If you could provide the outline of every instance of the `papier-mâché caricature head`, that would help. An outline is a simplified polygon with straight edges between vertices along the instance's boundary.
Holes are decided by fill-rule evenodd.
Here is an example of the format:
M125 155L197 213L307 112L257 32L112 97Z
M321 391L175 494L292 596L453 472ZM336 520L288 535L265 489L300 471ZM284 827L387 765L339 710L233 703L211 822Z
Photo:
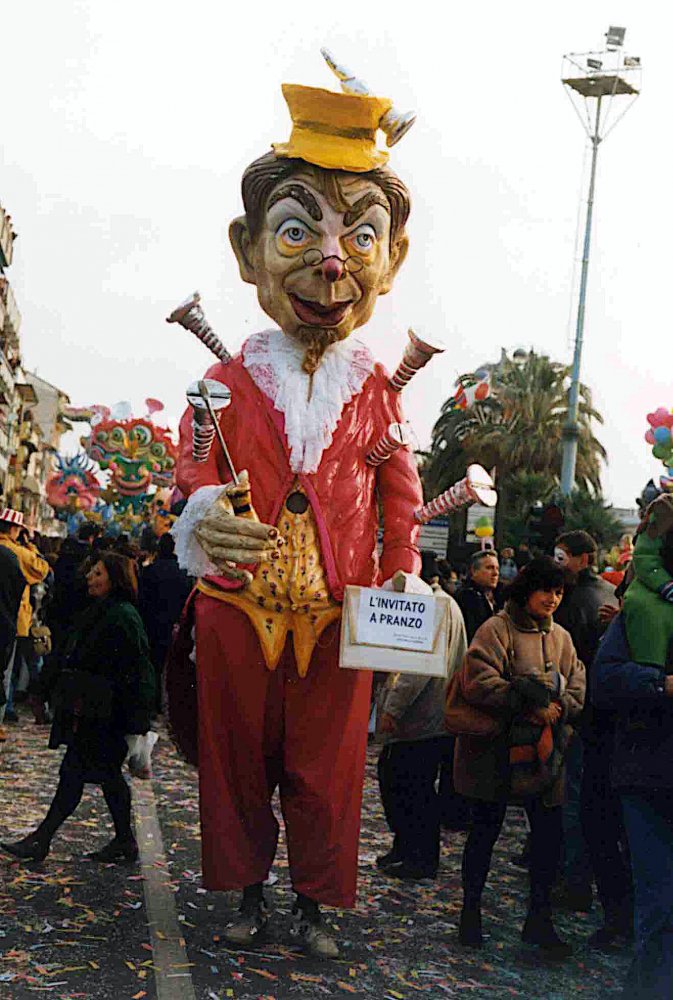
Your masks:
M388 154L376 149L375 138L378 120L390 107L390 102L368 96L333 93L312 88L286 87L284 91L294 121L291 140L252 163L243 174L242 189L245 214L231 222L230 237L243 280L256 286L260 305L285 334L306 344L305 371L315 371L326 348L368 322L379 296L388 292L409 248L405 227L410 208L409 190L385 164Z

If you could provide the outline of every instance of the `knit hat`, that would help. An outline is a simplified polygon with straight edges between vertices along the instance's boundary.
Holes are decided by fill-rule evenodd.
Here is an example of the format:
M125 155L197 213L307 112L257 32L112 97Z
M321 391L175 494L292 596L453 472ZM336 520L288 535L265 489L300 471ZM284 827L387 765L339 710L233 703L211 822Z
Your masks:
M17 525L21 527L25 526L23 513L8 507L5 507L0 513L0 521L8 522Z

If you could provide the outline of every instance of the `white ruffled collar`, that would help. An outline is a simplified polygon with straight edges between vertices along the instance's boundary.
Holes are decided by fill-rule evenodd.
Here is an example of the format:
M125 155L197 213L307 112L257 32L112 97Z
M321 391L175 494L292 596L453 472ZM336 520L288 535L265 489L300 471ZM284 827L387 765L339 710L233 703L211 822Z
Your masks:
M277 329L254 334L243 344L242 353L244 366L260 390L271 399L276 409L284 415L286 436L290 450L291 469L297 473L313 473L318 469L323 453L329 446L345 405L360 393L374 366L373 356L363 343L350 337L328 347L313 378L312 395L308 401L309 376L302 368L305 348Z

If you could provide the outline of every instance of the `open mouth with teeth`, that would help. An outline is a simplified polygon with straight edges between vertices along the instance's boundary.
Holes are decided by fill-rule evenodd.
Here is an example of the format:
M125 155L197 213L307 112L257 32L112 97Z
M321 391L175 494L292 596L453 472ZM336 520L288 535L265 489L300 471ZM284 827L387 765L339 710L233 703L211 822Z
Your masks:
M301 322L311 326L334 327L341 323L352 305L352 300L336 303L326 306L316 301L303 299L294 294L290 293L289 297L296 315Z

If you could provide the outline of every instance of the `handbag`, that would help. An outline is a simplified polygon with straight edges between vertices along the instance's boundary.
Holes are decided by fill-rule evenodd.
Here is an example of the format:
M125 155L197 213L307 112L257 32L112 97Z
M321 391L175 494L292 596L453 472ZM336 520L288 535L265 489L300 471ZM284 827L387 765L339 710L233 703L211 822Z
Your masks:
M51 630L46 626L35 623L31 625L29 635L32 642L33 650L34 654L39 657L43 657L49 655L52 650L52 641Z
M445 728L453 736L474 736L491 739L501 734L504 728L504 722L495 715L468 702L464 696L461 683L462 667L453 674L448 684L447 689L445 708ZM512 680L509 668L510 657L513 657L513 645L508 626L509 647L508 652L508 658L503 671L503 675L506 680Z
M475 736L485 738L493 738L501 733L503 727L502 723L498 718L466 701L462 692L461 679L462 670L458 669L454 674L447 687L444 721L446 730L453 736Z

